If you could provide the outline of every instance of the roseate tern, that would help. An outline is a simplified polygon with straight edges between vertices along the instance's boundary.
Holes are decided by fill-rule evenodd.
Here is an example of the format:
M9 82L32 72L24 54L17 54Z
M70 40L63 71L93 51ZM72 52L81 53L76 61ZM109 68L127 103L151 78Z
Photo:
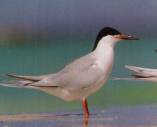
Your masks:
M30 88L42 91L60 98L66 101L71 101L78 100L82 101L83 113L84 117L89 117L89 112L87 102L87 97L100 89L104 84L107 80L112 69L113 62L114 58L114 48L116 43L121 40L137 40L139 39L132 36L123 34L120 33L120 32L113 28L109 27L105 27L99 32L96 38L94 46L92 51L86 55L79 58L75 60L69 64L64 67L63 69L56 73L37 76L28 76L9 74L7 75L9 76L17 79L16 82L12 83L1 84L1 85L11 87Z
M145 68L135 66L125 65L125 69L126 68L132 72L132 77L130 78L114 78L117 80L137 80L146 81L153 82L157 82L157 69Z

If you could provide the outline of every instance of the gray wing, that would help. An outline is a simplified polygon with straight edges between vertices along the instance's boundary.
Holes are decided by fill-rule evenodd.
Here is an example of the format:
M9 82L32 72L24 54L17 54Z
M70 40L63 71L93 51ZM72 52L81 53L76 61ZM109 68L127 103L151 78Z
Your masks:
M0 83L1 86L14 87L25 87L30 85L31 87L31 84L40 82L41 81L46 77L51 76L49 75L53 76L53 74L44 75L38 76L31 76L19 75L11 74L7 74L7 76L17 79L15 80L4 80L3 82L3 79Z
M57 87L65 87L71 89L71 88L74 89L79 87L83 88L87 87L92 84L93 84L100 79L102 75L102 71L96 66L95 65L95 58L92 53L78 59L67 65L60 71L56 73L52 74L45 75L39 76L30 76L12 75L7 75L13 77L14 77L23 81L20 81L20 86L31 86L42 87L46 86ZM17 85L18 87L19 85L19 84ZM17 83L19 83L18 81Z
M53 80L57 78L59 74L60 75L61 73L65 73L69 71L69 70L71 71L79 69L78 70L85 68L85 67L91 65L89 64L93 64L90 62L94 60L95 59L91 57L89 57L93 55L89 54L85 56L75 60L69 64L65 66L62 70L57 73L48 74L36 76L23 75L11 74L7 74L7 76L18 79L27 80L34 81L38 81L49 78L51 79L52 78ZM83 65L85 66L82 66Z
M19 75L11 74L7 74L7 76L19 79L27 80L32 81L38 81L42 79L42 76L27 76Z
M63 68L63 69L54 75L52 76L50 76L38 82L36 82L30 85L37 86L41 86L39 87L46 86L52 86L65 87L71 89L76 89L80 87L81 88L87 87L96 82L101 78L102 78L102 74L103 72L96 66L95 65L95 59L92 54L89 54L76 60L71 63Z

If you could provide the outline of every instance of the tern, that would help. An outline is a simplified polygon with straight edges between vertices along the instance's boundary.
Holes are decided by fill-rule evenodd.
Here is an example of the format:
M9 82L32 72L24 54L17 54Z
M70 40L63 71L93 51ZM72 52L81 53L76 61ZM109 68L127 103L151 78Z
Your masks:
M131 78L114 78L117 80L138 80L152 82L157 82L157 69L146 68L134 66L129 65L125 65L125 69L126 68L132 72Z
M75 60L74 61L67 65L61 70L55 73L43 75L35 76L27 76L12 74L6 74L10 77L17 79L14 83L2 83L1 85L10 87L29 88L42 91L54 96L55 96L66 101L82 101L83 115L85 117L89 117L89 113L87 101L87 97L92 94L99 90L105 83L107 80L111 72L113 64L114 58L114 48L116 43L121 40L137 40L139 39L129 35L126 35L121 33L117 30L113 28L109 27L104 27L104 28L100 30L96 38L95 43L91 52Z

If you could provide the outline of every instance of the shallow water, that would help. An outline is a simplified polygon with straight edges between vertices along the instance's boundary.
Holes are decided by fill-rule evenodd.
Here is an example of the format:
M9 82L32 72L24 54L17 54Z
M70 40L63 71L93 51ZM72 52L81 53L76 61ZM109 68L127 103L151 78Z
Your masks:
M142 40L135 42L122 42L117 45L115 53L115 62L112 74L109 80L106 84L100 91L89 97L89 106L91 110L95 109L105 109L110 107L123 106L129 106L149 104L157 104L157 85L152 83L135 82L125 81L112 81L111 77L124 76L130 74L124 67L125 64L137 65L141 66L150 67L157 67L157 61L153 60L157 57L157 55L154 50L157 46L153 39L151 42L149 39L149 47L147 40ZM0 75L8 73L13 73L30 75L37 75L50 73L55 72L62 68L66 64L70 61L89 52L92 49L91 40L78 40L74 39L72 40L60 40L56 41L54 40L47 42L23 42L0 43ZM68 103L54 97L38 91L27 89L8 88L4 87L0 87L0 114L33 113L64 111L81 111L81 104L78 102L72 102ZM2 75L1 80L8 79L3 76Z
M157 120L156 122L157 116L157 106L155 105L149 105L145 106L136 106L128 107L114 108L110 108L106 110L97 110L91 113L91 116L87 119L83 119L81 114L80 113L72 112L67 112L51 113L33 114L29 114L9 115L1 115L0 118L0 126L3 127L31 127L81 127L153 127L157 126Z

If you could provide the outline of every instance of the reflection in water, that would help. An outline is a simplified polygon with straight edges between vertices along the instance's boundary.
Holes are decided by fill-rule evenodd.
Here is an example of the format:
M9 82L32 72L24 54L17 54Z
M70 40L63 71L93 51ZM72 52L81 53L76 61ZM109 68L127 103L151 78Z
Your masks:
M81 127L88 127L89 119L89 117L83 117L83 126Z
M111 114L106 113L99 115L92 115L91 117L87 118L83 118L82 115L66 115L60 116L49 114L39 115L41 114L31 115L16 115L11 117L11 115L7 118L10 118L5 120L3 118L3 121L1 115L0 117L0 127L43 127L136 127L154 127L151 125L155 125L157 124L156 119L157 117L152 115L146 115L138 113L136 115L134 114L135 112L133 114L129 114L122 112L122 114L119 112L110 112Z
M91 114L89 118L83 117L82 114L71 113L65 114L63 112L56 115L55 113L34 114L29 114L9 115L0 115L0 127L44 127L93 127L155 127L157 124L157 120L156 122L157 116L157 106L155 105L151 105L147 106L139 106L131 107L115 108L107 109L104 111L98 111L93 113L95 114ZM62 115L57 115L60 114Z

